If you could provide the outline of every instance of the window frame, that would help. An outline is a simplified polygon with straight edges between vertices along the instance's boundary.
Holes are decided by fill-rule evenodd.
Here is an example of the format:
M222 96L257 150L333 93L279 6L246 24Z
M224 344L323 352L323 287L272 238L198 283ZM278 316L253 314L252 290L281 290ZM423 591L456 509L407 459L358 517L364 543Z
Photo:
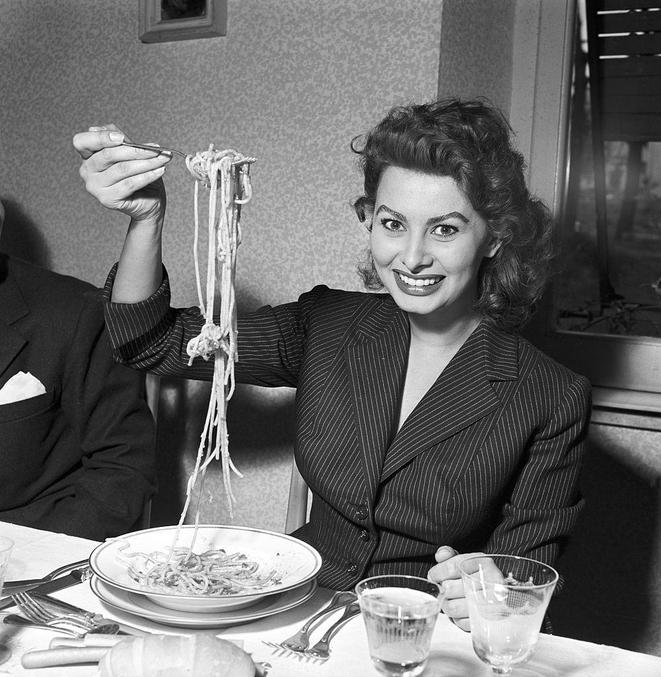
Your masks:
M532 48L530 40L515 40L513 59L514 65L511 119L529 166L528 180L532 190L549 204L557 221L562 218L566 190L569 144L569 119L577 10L575 0L562 0L558 2L542 2L538 6L538 38L536 46ZM596 406L635 411L661 413L661 340L649 337L626 336L573 332L557 329L554 324L551 286L539 315L530 330L531 339L546 352L567 366L589 378L594 388L593 398ZM533 96L526 97L526 85L520 86L516 83L517 64L524 68L531 58L536 63ZM517 17L518 30L525 30L525 17ZM548 161L555 156L555 162Z

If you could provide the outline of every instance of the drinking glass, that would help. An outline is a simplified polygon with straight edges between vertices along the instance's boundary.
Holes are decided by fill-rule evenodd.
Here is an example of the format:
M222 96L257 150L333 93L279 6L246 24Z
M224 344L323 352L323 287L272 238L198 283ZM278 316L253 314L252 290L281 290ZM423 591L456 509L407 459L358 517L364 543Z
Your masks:
M14 542L10 539L6 537L0 536L0 595L2 594L2 590L9 561ZM6 646L0 643L0 663L5 662L11 655L11 650Z
M441 601L441 588L435 583L419 577L400 575L383 575L365 579L359 582L355 588L366 629L370 656L378 672L389 677L415 677L423 672L429 656L431 637L440 611Z
M493 674L504 675L511 674L512 667L528 660L534 651L545 612L558 579L558 573L550 566L528 558L505 555L476 555L464 559L459 566L468 605L473 647L478 657L492 668Z

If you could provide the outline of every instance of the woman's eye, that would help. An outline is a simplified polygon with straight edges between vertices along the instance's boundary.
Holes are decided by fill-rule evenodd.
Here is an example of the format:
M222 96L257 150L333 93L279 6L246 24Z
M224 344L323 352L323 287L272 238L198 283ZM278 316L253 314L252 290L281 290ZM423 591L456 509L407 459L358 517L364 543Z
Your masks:
M433 230L434 234L443 238L449 238L455 235L459 230L457 227L449 224L440 224L435 226Z
M394 219L388 218L383 218L380 222L383 227L387 230L391 231L396 232L400 231L404 229L404 227L402 223Z

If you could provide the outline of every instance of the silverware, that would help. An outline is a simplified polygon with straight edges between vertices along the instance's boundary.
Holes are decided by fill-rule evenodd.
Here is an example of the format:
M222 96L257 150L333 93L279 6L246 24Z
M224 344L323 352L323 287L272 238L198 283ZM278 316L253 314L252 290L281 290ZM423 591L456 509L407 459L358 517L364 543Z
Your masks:
M153 151L159 153L173 153L178 155L183 158L193 157L191 155L174 148L157 145L152 145L123 141L121 145L134 148ZM243 157L232 162L232 165L237 167L244 165L248 165L255 162L255 158L247 157Z
M339 630L345 623L360 612L360 608L358 602L353 602L347 606L343 614L334 624L330 626L320 640L312 647L305 651L305 655L311 657L317 661L322 662L328 659L330 655L330 640Z
M73 570L83 567L88 563L88 558L58 567L41 578L27 579L21 579L5 581L2 589L5 593L18 588L32 588L46 582L56 578Z
M120 630L116 621L106 618L101 615L44 595L38 595L25 592L14 595L17 605L27 618L35 622L47 624L66 623L80 627L85 630L93 630L99 627L117 626L109 634L117 634L128 635L129 633Z
M111 635L115 636L119 634L119 625L116 623L112 623L96 626L90 629L79 626L74 622L71 622L67 619L57 619L46 622L38 622L16 614L8 614L3 619L4 624L22 627L27 627L35 629L41 629L64 634L73 637L83 637L88 634Z
M90 611L46 594L30 592L30 597L35 601L39 602L49 608L65 613L77 614L94 624L119 623L120 629L118 635L128 635L141 634L139 635L151 634L150 632L115 619L110 619L105 617L100 613Z
M334 594L329 603L313 616L292 636L278 643L272 642L263 642L275 649L274 653L281 649L283 654L289 651L298 653L303 651L309 646L310 638L310 633L314 625L326 615L333 611L343 607L356 599L355 593L346 591L339 591Z
M43 612L60 613L68 613L78 615L86 621L92 624L102 624L107 621L102 614L95 613L45 594L31 592L19 594L22 599L24 604L32 604L35 609L39 609Z
M121 145L140 149L154 151L159 153L163 152L168 153L173 153L185 158L189 156L187 154L179 150L173 148L160 146L155 146L144 144L123 141Z
M76 584L86 580L90 573L90 568L88 566L79 569L75 569L66 575L47 581L31 589L31 592L39 592L45 594L57 591ZM17 605L11 594L0 599L0 610L2 610Z

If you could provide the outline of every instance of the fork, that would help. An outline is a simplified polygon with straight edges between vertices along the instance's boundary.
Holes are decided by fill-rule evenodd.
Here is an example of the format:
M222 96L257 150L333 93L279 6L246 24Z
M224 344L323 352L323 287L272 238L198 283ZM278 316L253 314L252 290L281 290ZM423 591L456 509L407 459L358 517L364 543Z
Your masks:
M140 149L153 151L159 153L166 153L175 154L185 159L192 156L175 148L156 145L152 145L123 141L121 145ZM232 166L248 165L254 162L256 158L247 157L243 157L232 162Z
M355 593L348 591L339 591L334 594L329 603L313 616L295 633L290 637L278 643L272 642L263 642L275 649L274 653L279 650L282 653L292 652L300 654L309 647L310 639L310 632L315 623L327 614L348 604L356 599Z
M3 617L3 624L53 631L75 639L80 640L90 635L98 636L103 638L110 637L115 638L118 642L124 637L119 634L119 624L109 624L100 626L96 626L91 629L80 627L72 623L55 620L44 623L35 622L23 616L16 614L9 614Z
M97 625L92 618L84 617L79 614L71 613L56 613L48 609L40 602L36 600L27 592L20 592L12 595L12 599L29 620L38 623L48 625L55 625L59 623L65 623L74 627L77 627L84 631L88 631L96 627Z
M163 152L176 154L184 158L188 157L187 154L179 150L170 147L156 146L125 141L123 141L121 145L127 146L140 149L154 151L159 153Z
M348 620L360 612L360 608L358 602L353 602L347 606L343 614L334 624L330 626L322 637L315 645L304 652L306 656L309 656L317 662L324 662L330 657L330 640Z

